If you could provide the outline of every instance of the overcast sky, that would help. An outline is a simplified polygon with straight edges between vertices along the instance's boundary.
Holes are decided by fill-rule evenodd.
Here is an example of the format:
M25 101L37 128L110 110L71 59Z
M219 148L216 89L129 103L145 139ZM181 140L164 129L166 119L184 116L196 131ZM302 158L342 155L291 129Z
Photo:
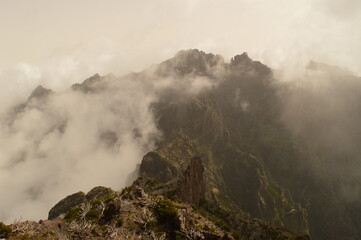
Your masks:
M181 48L198 48L223 54L229 57L239 52L246 51L258 58L266 54L268 58L284 58L288 53L295 54L294 50L303 53L315 53L313 57L321 60L341 56L346 64L360 59L361 29L361 1L357 0L250 0L105 0L64 0L60 1L48 0L0 0L1 53L0 60L1 69L20 62L39 64L54 54L62 54L71 53L74 48L83 48L89 43L101 45L105 54L109 50L114 50L114 54L126 61L125 55L131 54L131 63L123 63L132 68L139 67L172 55Z
M161 61L174 55L179 49L197 48L222 55L227 59L246 50L251 57L276 68L286 65L304 63L310 59L347 68L358 74L361 73L361 0L171 0L64 0L60 1L50 0L0 0L0 87L8 92L15 87L24 86L24 94L38 84L42 84L55 90L68 87L71 83L78 82L95 73L105 74L109 72L120 74L141 70L150 65Z

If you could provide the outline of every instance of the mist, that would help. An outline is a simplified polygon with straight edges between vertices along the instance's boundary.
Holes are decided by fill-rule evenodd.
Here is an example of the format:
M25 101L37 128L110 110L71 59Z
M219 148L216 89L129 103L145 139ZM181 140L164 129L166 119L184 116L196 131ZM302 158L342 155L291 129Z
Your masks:
M127 81L121 81L117 86L118 91L114 94L104 93L105 94L88 95L70 90L54 94L47 99L46 103L33 103L18 114L12 123L2 122L0 143L1 149L1 188L6 194L1 195L1 219L7 220L16 218L37 219L46 217L46 210L66 195L80 190L87 191L92 187L99 185L111 186L117 189L124 187L127 182L129 174L135 170L144 153L153 147L153 142L159 135L148 106L152 101L153 97L135 83ZM101 138L108 138L114 138L107 141ZM133 131L138 131L136 136Z
M283 122L297 140L303 150L309 151L311 158L303 160L303 165L317 176L329 182L341 199L348 201L359 201L361 196L361 162L360 155L361 129L360 125L361 117L361 78L356 76L349 70L312 61L301 68L292 68L276 71L275 75L281 87L282 111L281 118Z
M1 113L0 150L0 188L8 194L2 194L0 198L0 219L9 222L20 219L46 219L49 209L65 196L78 191L88 191L92 188L99 185L107 186L119 190L128 185L137 177L137 167L145 154L155 148L155 143L162 138L162 134L157 128L157 124L152 111L151 105L157 102L161 96L173 92L171 99L189 97L216 86L218 81L205 77L197 76L191 73L182 77L181 82L176 73L167 70L164 75L160 78L158 67L154 66L138 76L138 74L131 74L121 77L110 74L104 76L96 75L89 78L82 84L77 84L55 93L40 86L33 91L28 99L19 98L20 104L15 99L17 95L13 95L14 101Z

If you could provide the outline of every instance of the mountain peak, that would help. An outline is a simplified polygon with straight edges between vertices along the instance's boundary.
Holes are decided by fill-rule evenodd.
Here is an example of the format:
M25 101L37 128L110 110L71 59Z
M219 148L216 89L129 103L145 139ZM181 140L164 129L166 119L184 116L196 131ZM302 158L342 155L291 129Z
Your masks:
M79 91L86 93L96 92L102 83L102 80L106 78L107 77L102 76L97 73L92 76L88 78L81 83L79 83L73 84L71 88L74 90Z
M181 50L177 52L173 59L177 61L185 62L189 63L187 64L197 63L197 61L213 66L213 65L223 61L223 57L219 55L215 55L211 53L206 53L203 51L196 49L190 49L186 50Z
M203 51L196 49L189 49L185 50L181 50L176 53L174 57L175 58L180 58L189 57L187 58L194 57L194 58L201 57L202 55L206 55L207 54Z
M230 63L232 67L233 66L234 66L242 64L249 63L253 62L251 58L250 59L247 53L248 52L245 52L240 55L237 55L232 58Z
M160 68L159 69L161 74L164 73L168 73L171 71L175 71L177 74L182 75L191 74L189 73L207 74L209 70L219 64L222 64L224 61L223 57L219 55L215 55L211 53L206 53L197 49L190 49L188 50L182 50L176 53L174 57L160 64Z
M272 73L271 69L267 66L258 61L253 60L248 56L247 51L243 53L235 56L231 59L230 64L231 69L238 71L245 72L256 73L264 75L268 75Z
M38 85L32 92L28 99L28 102L33 100L34 99L39 99L47 97L51 94L53 93L53 91L49 89L45 88L41 85Z

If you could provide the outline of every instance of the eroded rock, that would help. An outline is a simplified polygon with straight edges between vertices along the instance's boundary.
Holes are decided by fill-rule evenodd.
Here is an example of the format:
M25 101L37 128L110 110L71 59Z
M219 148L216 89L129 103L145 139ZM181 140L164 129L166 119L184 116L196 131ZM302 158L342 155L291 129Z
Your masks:
M185 202L192 204L199 205L200 201L204 199L205 195L205 188L204 175L203 177L204 171L204 167L202 161L199 157L194 157L190 162L181 179L178 186L180 198Z

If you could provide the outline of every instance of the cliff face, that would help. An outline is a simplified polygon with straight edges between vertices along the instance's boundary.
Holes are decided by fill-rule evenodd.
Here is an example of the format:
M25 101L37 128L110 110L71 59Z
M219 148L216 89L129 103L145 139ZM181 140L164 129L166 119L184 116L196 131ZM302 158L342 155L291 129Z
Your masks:
M222 62L217 65L211 63L207 64L208 68L199 68L195 71L186 70L183 75L191 74L206 75L211 78L221 79L214 88L202 92L191 98L177 98L171 102L161 101L153 107L164 137L163 141L165 146L180 134L189 139L198 146L191 149L203 159L208 176L206 195L226 206L234 205L253 216L262 218L279 225L287 227L297 232L307 232L309 223L311 235L318 239L359 239L357 220L349 211L350 205L338 197L333 188L332 183L327 181L327 174L313 174L304 163L312 160L314 153L306 148L294 138L280 120L282 102L279 96L279 87L274 80L271 69L259 62L251 60L245 53L234 57L229 64ZM200 53L194 50L190 50L182 53L192 56ZM329 222L330 216L335 216L334 220ZM163 63L158 68L163 69ZM180 69L175 64L174 68ZM208 58L203 56L203 60Z
M200 204L203 197L206 203L228 211L229 210L238 212L240 214L249 213L251 216L260 218L275 223L276 225L283 226L297 233L307 233L308 229L307 216L306 210L292 200L290 193L281 188L276 182L269 177L260 161L253 156L238 151L234 152L229 151L223 153L226 160L220 159L213 155L210 149L194 140L191 140L182 134L178 134L172 139L150 154L145 156L140 167L141 172L141 176L149 177L168 185L166 191L177 196L184 201L195 204ZM162 173L167 169L173 169L173 178L165 182ZM161 166L158 170L159 175L151 168L146 167L151 162L156 166ZM156 190L157 194L162 191Z
M235 207L256 217L261 218L300 233L308 233L308 221L307 210L300 204L294 202L291 192L284 188L280 183L275 181L267 165L268 156L259 154L264 146L269 147L272 138L284 137L277 128L278 100L271 70L261 63L252 61L245 53L233 58L230 64L220 63L216 67L223 70L216 72L213 59L206 55L201 59L209 59L208 68L199 68L195 71L185 70L184 74L200 74L223 79L216 87L190 98L181 98L170 103L161 101L153 107L165 138L158 149L143 159L140 169L144 173L162 182L167 182L171 176L178 177L180 172L185 171L184 167L193 156L200 156L204 162L206 174L206 198L227 207ZM182 59L195 58L201 53L195 50L190 50L182 53ZM150 170L150 166L161 166L157 170ZM165 62L158 67L162 69L164 63L168 67L169 63ZM178 63L177 59L171 62ZM176 64L173 68L179 69Z

